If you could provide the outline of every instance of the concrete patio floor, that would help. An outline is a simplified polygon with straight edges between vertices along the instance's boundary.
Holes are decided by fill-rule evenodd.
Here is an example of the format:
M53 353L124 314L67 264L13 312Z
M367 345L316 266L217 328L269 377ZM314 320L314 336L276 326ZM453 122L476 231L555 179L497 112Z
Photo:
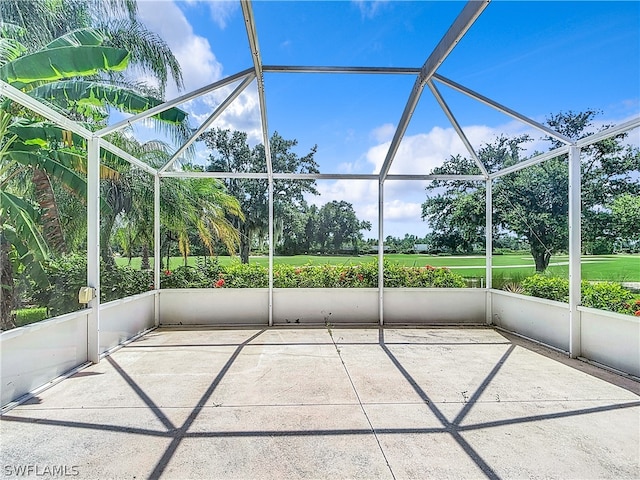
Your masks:
M269 329L155 330L4 414L0 426L3 477L130 478L259 479L324 478L438 478L640 478L640 384L492 329L418 328L405 329L277 328Z

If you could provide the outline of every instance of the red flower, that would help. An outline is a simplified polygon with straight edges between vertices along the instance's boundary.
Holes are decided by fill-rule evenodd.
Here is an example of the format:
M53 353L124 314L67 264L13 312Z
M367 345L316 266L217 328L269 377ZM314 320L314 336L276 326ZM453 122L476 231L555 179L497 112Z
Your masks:
M167 276L171 275L171 271L169 270L165 270L165 272L164 272L166 276Z
M222 278L221 278L215 282L215 287L217 288L221 288L225 283L224 279Z
M296 268L295 270L295 274L299 275L301 273L301 269L300 268Z
M640 310L639 310L637 311L636 311L634 315L640 317Z
M640 306L640 299L636 300L635 304L639 306Z
M428 270L436 270L436 268L430 265L426 265L425 268Z
M362 274L358 274L357 277L357 278L359 281L363 281L364 279L363 275Z

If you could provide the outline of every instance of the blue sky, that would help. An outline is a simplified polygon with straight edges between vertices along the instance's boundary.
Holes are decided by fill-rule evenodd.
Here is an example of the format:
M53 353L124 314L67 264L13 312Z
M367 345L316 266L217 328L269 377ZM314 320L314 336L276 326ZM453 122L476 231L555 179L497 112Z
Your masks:
M554 2L493 1L437 72L538 121L560 111L594 109L601 111L599 124L615 124L640 114L640 2ZM315 65L420 67L465 4L461 2L357 1L288 1L280 2L256 1L253 6L263 63L273 65ZM284 137L298 140L297 152L303 156L313 145L319 145L316 158L323 173L373 173L378 171L413 84L413 76L293 74L264 74L270 134L276 130ZM141 19L165 38L181 61L187 92L252 66L241 9L238 2L165 1L141 1ZM425 89L390 172L395 173L427 173L450 155L465 151L429 91ZM499 134L533 133L526 127L441 85L440 90L476 149ZM420 204L424 199L424 182L390 182L385 191L385 235L424 234L427 226L420 220ZM352 202L360 218L372 221L377 229L377 183L360 181L318 182L322 197L309 200L321 204L334 199ZM213 126L245 130L254 143L262 140L256 89L252 85ZM194 126L205 119L231 88L182 106L190 112ZM634 131L630 141L640 145L640 132ZM546 148L543 142L534 142L530 148ZM168 98L182 94L170 87Z

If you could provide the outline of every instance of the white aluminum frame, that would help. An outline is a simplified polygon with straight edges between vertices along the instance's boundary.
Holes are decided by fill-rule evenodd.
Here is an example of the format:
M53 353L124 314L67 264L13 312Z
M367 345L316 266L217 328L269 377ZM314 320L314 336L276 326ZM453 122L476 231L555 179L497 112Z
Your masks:
M379 267L379 323L383 326L384 296L384 185L386 180L457 180L484 181L486 186L486 270L487 312L491 316L492 240L492 180L564 154L569 154L570 292L570 355L576 357L580 355L580 248L580 149L640 126L640 117L575 141L507 107L437 73L438 68L489 4L490 0L468 1L451 26L421 68L334 66L263 66L258 43L257 31L250 0L240 0L254 67L249 68L94 132L69 119L5 82L0 81L0 95L15 101L58 125L83 137L88 144L88 209L88 250L87 283L96 289L96 296L89 305L88 355L91 361L99 362L99 344L100 276L99 261L100 243L99 228L100 208L99 185L100 147L154 176L154 266L155 324L159 325L160 255L160 191L162 178L189 178L193 177L267 179L269 184L269 325L273 325L273 180L278 179L377 180L379 187L378 241ZM273 172L264 84L264 72L275 74L358 74L413 75L416 79L379 174L290 174ZM255 78L258 89L266 164L264 173L200 172L169 171L174 162L214 121ZM566 145L490 174L481 162L449 107L435 85L434 80L560 141ZM429 88L482 173L478 175L430 175L426 174L394 175L389 172L400 144L425 85ZM241 82L234 91L178 150L167 164L157 170L105 140L104 136L181 104L200 97L235 82ZM493 323L488 316L487 323Z

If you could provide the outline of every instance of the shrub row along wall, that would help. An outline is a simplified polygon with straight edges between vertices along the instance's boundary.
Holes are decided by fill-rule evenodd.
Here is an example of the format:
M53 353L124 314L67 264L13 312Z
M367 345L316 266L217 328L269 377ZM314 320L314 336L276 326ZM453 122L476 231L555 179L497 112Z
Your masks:
M251 264L236 264L222 267L216 261L197 266L184 266L161 272L161 289L193 288L204 288L269 288L268 267ZM376 288L378 284L378 266L375 261L366 264L353 266L313 265L299 267L287 265L274 265L274 288ZM36 304L47 307L49 316L56 316L81 309L76 298L79 288L86 285L86 258L80 255L72 255L50 263L47 267L47 273L50 279L50 286L36 290L32 300ZM407 267L388 262L384 262L385 286L392 287L435 288L460 288L468 286L465 279L445 268L426 267ZM101 302L104 303L153 290L153 273L149 271L103 264L101 268Z
M640 300L635 299L633 294L617 283L611 282L591 282L583 281L581 286L582 306L624 314L640 316ZM535 275L522 280L522 294L567 303L569 299L569 281L566 279L541 275Z
M239 264L223 266L213 261L195 266L182 266L172 270L166 270L161 273L161 289L243 288L268 288L268 267L252 264ZM378 288L378 262L369 262L361 265L346 266L326 265L310 265L304 266L274 265L274 288ZM48 307L48 316L56 316L80 309L77 299L77 291L86 284L86 258L80 255L74 255L51 262L47 268L51 281L51 287L37 290L32 301L38 305ZM384 285L390 288L406 287L411 288L462 288L468 286L463 277L445 268L437 268L427 265L423 267L408 267L384 261ZM111 265L101 265L101 302L108 302L154 289L152 272ZM633 294L616 283L608 282L592 283L584 281L582 285L582 306L626 314L640 316L640 300L634 299ZM538 275L523 279L520 293L561 302L568 302L569 283L567 279Z

